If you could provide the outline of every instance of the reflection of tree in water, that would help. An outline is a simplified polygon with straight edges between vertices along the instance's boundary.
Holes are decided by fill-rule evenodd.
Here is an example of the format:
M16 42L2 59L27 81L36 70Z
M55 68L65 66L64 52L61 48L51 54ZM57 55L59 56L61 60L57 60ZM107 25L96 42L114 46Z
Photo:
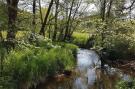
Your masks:
M118 73L115 73L111 75L107 72L110 72L105 70L105 69L96 69L96 80L93 86L90 86L89 89L114 89L115 88L115 84L116 82L119 78L120 77L116 74Z

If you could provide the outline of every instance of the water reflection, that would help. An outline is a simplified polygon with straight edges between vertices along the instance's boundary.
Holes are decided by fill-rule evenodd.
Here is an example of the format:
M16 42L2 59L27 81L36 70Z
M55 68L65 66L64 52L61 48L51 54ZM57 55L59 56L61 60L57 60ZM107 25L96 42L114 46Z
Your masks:
M78 52L77 59L77 64L76 71L78 72L69 78L64 78L60 81L54 80L49 80L41 85L39 86L41 87L37 89L115 89L115 83L121 79L129 81L130 77L122 72L118 69L109 67L108 65L105 65L105 69L104 70L100 69L100 67L101 63L97 54L93 51L86 50L82 49L81 48Z

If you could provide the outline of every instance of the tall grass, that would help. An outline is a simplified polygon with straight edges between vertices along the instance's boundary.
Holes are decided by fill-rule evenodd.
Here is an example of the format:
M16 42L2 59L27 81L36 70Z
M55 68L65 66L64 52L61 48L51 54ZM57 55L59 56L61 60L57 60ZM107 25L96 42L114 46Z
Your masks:
M72 54L75 56L77 53L78 46L74 44L61 42L56 42L54 43L62 47L63 48L65 48L72 51Z
M12 51L8 56L6 60L6 69L5 67L6 73L10 76L12 80L16 80L14 81L13 82L19 86L21 86L23 84L27 84L26 86L30 87L31 86L37 84L41 79L46 77L49 76L53 76L58 73L63 73L64 70L70 70L74 67L75 63L75 59L73 55L72 50L71 50L67 48L57 47L59 48L51 48L50 50L38 47L39 48L26 48L22 50L18 51Z

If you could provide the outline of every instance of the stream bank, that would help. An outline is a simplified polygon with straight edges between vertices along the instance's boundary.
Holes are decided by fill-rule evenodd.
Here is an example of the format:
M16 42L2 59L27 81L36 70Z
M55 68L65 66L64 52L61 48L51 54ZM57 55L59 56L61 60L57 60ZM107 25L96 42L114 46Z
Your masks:
M112 67L106 64L104 69L101 69L101 62L98 55L94 51L90 50L83 49L79 49L77 55L77 64L75 69L75 73L74 71L71 76L66 77L62 77L54 79L49 79L41 84L38 85L36 89L115 89L115 87L117 83L117 81L124 80L129 81L132 77L132 75L128 74L117 68Z

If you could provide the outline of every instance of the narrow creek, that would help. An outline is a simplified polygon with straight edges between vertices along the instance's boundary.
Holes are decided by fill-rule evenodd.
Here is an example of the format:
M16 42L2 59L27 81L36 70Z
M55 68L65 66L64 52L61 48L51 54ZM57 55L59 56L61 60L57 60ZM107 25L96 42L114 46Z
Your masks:
M78 50L77 59L77 63L75 71L77 72L70 77L57 79L50 79L44 83L40 85L41 86L37 89L115 89L116 83L117 81L122 80L130 81L131 78L130 75L124 73L120 70L116 68L109 67L108 65L105 65L105 68L103 69L100 68L101 62L98 55L93 51L84 49L80 49Z

